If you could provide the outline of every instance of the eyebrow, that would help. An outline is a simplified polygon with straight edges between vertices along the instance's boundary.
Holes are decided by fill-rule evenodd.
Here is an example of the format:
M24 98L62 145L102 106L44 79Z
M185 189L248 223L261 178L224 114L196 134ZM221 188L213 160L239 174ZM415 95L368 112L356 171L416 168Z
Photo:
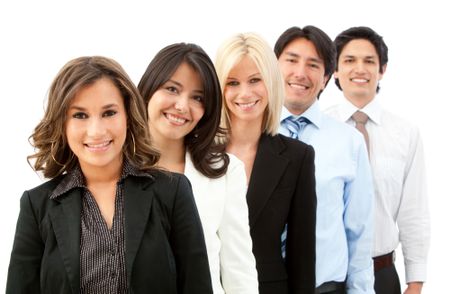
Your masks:
M257 73L254 73L248 76L248 78L252 78L259 75L260 77L261 75L261 73L259 72L255 72ZM231 76L230 76L226 78L228 79L226 80L233 79L231 80L236 80L238 79Z
M174 80L170 79L166 82L166 83L170 82L175 84L176 85L182 88L183 88L183 85L180 83ZM200 94L204 94L204 90L201 90L197 89L192 92L195 92Z
M374 59L377 57L373 55L367 55L362 57L365 59ZM358 56L351 54L347 54L342 57L346 58L355 58Z
M309 57L308 56L307 61L310 61L318 63L323 64L323 60L321 58ZM291 57L298 58L302 57L298 54L293 52L288 51L283 54L285 54Z
M80 106L74 105L69 108L69 109L73 109L81 111L86 111L86 108ZM118 107L118 105L114 103L110 104L109 104L102 106L102 109L108 109L116 107Z

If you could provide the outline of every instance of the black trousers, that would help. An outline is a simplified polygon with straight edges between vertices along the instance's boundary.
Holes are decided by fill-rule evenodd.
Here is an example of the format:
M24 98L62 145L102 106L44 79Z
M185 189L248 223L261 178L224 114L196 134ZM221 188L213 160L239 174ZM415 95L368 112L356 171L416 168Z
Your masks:
M398 274L396 270L395 265L391 265L393 266L386 267L376 272L375 273L375 283L374 288L376 294L400 294L401 292L400 282Z

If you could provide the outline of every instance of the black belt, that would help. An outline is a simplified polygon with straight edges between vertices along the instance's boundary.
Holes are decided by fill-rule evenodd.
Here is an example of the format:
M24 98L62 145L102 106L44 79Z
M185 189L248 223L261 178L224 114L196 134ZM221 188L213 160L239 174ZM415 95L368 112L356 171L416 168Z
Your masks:
M379 256L373 258L374 270L376 272L377 272L382 269L394 265L395 261L395 253L394 251L385 255Z
M331 282L326 282L317 287L315 291L316 294L332 292L332 291L345 290L346 285L345 282L341 282L329 281Z

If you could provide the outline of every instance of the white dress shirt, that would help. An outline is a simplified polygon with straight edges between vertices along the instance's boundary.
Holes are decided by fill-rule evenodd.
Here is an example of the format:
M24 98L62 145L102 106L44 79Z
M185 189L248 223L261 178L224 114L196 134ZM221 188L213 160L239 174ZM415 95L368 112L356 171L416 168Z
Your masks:
M226 174L220 178L214 179L208 178L195 169L189 153L186 153L185 162L185 174L191 182L194 196L203 227L213 286L214 294L258 294L258 283L255 258L252 252L252 240L250 234L248 214L248 208L246 200L247 185L244 164L234 156L229 153L230 161Z
M370 116L366 126L369 137L370 162L374 179L375 193L375 231L373 251L374 257L386 254L396 249L401 242L404 257L406 276L406 282L421 281L426 281L426 273L427 255L429 247L430 229L429 213L426 192L426 186L424 156L422 141L418 129L402 119L383 109L377 101L373 100L362 109L359 109L347 100L341 104L335 105L325 111L339 120L355 125L350 115L359 110Z

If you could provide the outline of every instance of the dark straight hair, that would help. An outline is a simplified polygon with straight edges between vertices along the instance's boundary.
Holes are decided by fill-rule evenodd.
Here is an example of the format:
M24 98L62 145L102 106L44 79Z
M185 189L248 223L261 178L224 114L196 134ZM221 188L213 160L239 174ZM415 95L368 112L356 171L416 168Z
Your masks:
M229 162L229 158L225 151L225 145L215 141L215 137L225 135L225 131L219 127L222 103L222 97L220 85L214 66L211 60L204 50L199 46L195 44L183 43L177 43L168 46L160 50L149 64L138 85L138 89L147 106L154 93L162 87L173 75L180 65L184 62L191 66L199 75L203 84L204 92L204 97L203 104L205 111L203 116L193 130L185 136L184 141L187 150L191 155L195 168L204 175L210 178L217 178L225 174Z

